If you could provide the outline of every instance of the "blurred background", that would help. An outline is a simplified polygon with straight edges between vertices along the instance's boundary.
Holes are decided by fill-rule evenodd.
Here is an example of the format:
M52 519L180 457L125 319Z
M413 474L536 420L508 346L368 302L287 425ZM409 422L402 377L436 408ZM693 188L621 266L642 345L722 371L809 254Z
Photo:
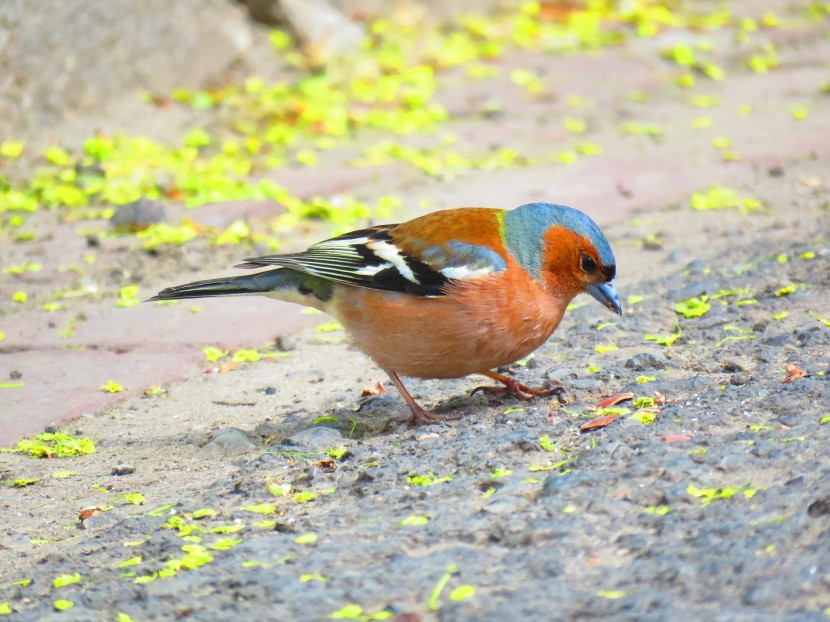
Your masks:
M830 132L829 3L812 0L390 0L110 0L3 0L0 7L0 384L4 418L32 427L25 414L38 411L40 423L92 412L113 401L113 393L138 392L175 379L205 357L201 348L211 342L226 349L259 345L308 321L297 309L260 301L238 301L217 326L215 302L170 308L139 304L166 285L223 274L243 257L302 249L310 242L371 223L400 221L434 209L473 204L507 208L538 200L574 205L605 224L642 209L688 206L694 209L757 209L762 203L751 193L753 174L781 175L787 160L825 155ZM646 249L662 249L660 235L643 224L629 241Z

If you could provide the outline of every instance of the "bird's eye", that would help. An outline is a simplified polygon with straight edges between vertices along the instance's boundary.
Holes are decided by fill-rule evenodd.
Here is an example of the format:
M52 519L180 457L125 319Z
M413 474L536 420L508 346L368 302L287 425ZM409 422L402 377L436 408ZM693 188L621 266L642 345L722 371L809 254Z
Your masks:
M588 274L592 273L596 270L597 266L594 260L590 256L584 255L581 258L581 267L582 271Z

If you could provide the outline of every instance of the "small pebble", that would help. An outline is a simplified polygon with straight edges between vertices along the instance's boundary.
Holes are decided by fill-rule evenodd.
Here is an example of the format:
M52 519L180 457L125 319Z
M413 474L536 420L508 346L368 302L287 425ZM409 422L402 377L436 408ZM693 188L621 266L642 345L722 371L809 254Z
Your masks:
M119 476L133 474L136 470L135 466L131 464L126 463L122 463L115 466L111 469L111 474L115 476Z

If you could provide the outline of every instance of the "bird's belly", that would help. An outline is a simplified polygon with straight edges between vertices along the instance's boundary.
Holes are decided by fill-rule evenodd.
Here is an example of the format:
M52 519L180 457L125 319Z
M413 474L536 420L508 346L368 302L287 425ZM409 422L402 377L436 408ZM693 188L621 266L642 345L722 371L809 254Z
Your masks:
M340 321L351 335L354 345L384 369L408 376L427 378L454 378L495 368L523 358L543 344L559 324L568 302L552 298L534 282L532 286L540 289L508 287L496 278L486 285L457 287L450 295L433 298L355 288L346 286L338 289L328 311Z

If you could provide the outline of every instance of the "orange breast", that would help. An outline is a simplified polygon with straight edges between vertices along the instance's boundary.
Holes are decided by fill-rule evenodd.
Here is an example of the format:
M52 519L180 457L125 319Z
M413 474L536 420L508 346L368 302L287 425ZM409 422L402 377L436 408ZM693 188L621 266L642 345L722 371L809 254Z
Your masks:
M532 352L548 339L560 322L569 301L555 297L516 266L511 257L504 272L465 282L456 283L447 295L437 298L423 298L415 296L339 285L326 311L338 319L351 335L355 346L374 360L380 367L403 375L425 378L453 378L487 370L516 361Z

